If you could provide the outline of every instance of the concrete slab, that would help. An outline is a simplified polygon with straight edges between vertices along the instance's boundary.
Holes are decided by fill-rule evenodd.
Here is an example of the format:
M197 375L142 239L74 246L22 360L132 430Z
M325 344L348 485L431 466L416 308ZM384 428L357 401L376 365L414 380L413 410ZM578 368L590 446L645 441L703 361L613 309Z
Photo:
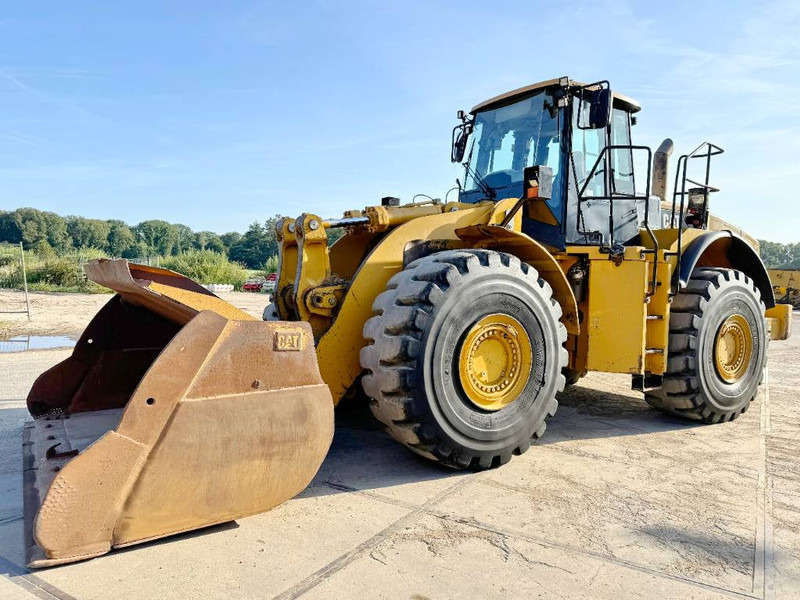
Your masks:
M37 577L71 595L84 599L129 598L237 598L271 595L294 584L336 559L343 550L362 543L406 514L405 510L362 497L354 507L350 495L334 494L328 496L300 497L268 513L229 524L119 551L90 561L36 572Z
M591 557L583 557L578 562L570 552L475 527L426 515L361 555L348 566L310 591L302 598L407 598L419 600L437 598L460 599L489 598L685 598L729 598L727 593L676 579L672 579Z
M7 600L35 600L37 597L20 585L19 585L4 577L0 577L0 598Z
M734 423L704 428L667 418L646 407L626 376L592 375L560 397L561 407L542 443L504 467L481 474L458 474L416 458L383 435L364 409L339 410L334 447L310 489L270 513L226 525L116 552L96 560L29 573L23 567L20 474L20 431L26 416L23 400L36 375L69 354L63 351L42 351L0 356L0 574L1 598L283 598L514 598L518 597L607 598L800 598L800 440L796 396L800 385L800 336L770 346L769 379L753 409Z
M331 450L313 483L324 483L343 492L356 490L368 492L372 496L412 508L419 507L451 486L457 479L470 475L437 465L408 451L393 440L383 431L366 406L350 406L339 408L336 417L336 431Z

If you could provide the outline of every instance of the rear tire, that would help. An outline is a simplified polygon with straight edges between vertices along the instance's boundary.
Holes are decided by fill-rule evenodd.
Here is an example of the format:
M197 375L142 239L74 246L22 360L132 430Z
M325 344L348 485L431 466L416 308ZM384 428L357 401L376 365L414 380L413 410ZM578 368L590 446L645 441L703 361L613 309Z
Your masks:
M563 367L567 365L566 330L560 320L561 308L552 298L552 290L533 267L508 254L486 250L444 251L413 262L392 278L372 306L376 314L364 324L364 336L369 342L361 351L361 365L366 370L361 385L371 399L372 412L394 438L415 452L453 468L483 469L506 463L512 455L524 453L546 430L545 419L557 410L556 392L564 389ZM477 385L491 394L508 394L506 405L478 405L474 385L478 377L492 378L490 367L475 367L482 356L469 352L482 344L497 343L501 348L507 339L509 352L487 355L506 357L512 362L504 363L497 382ZM507 366L523 362L522 355L531 357L526 367Z
M746 411L757 393L766 363L767 329L760 293L750 278L738 270L715 268L699 268L694 271L687 287L675 296L671 308L668 359L668 367L660 388L646 392L645 399L653 407L672 414L706 423L717 423L733 420ZM729 355L726 345L720 346L727 330L731 340L742 340L732 345L742 353Z

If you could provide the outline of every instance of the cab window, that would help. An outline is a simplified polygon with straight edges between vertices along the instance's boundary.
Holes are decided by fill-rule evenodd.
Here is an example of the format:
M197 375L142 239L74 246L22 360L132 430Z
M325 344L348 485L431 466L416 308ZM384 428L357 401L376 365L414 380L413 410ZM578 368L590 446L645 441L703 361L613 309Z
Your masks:
M586 183L584 196L606 196L604 189L605 159L604 156L593 173L591 172L606 145L606 129L582 129L578 128L580 103L576 97L573 101L572 136L572 158L574 162L574 174L576 181L576 191L580 191ZM584 104L584 114L579 117L582 124L588 122L588 116L585 112L589 106ZM586 185L587 179L591 174L591 179Z
M611 192L615 195L635 195L634 173L632 155L632 151L629 147L612 150L612 183L614 188ZM619 109L613 109L612 116L611 144L629 146L631 142L629 113Z

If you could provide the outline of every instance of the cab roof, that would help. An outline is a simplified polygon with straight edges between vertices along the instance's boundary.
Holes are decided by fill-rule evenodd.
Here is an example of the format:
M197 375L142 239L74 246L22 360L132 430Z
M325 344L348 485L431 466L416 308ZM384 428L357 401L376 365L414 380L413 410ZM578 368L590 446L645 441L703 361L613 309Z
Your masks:
M561 78L548 80L536 83L507 92L491 98L479 104L472 108L471 114L488 109L494 108L511 103L528 95L540 89L559 86L564 79L568 78ZM641 108L640 104L636 101L624 95L613 92L614 106L625 110L631 113L638 112ZM586 84L572 80L568 80L571 86L584 86Z

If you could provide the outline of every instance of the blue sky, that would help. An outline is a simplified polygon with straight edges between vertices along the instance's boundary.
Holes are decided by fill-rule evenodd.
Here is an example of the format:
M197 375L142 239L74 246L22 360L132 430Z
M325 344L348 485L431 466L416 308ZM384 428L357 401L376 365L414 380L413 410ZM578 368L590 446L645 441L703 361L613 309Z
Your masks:
M154 217L220 232L245 229L249 223L276 214L319 213L326 217L377 202L380 197L393 194L409 201L416 192L442 197L461 173L449 162L450 131L455 122L455 111L512 88L565 74L577 80L609 79L616 90L638 99L642 105L634 141L655 146L667 135L676 141L676 156L708 138L726 148L711 178L723 190L713 198L712 210L761 238L786 242L800 241L800 119L800 2L532 2L379 2L323 1L299 2L4 2L0 15L0 209L27 206L96 218L120 218L132 223Z

